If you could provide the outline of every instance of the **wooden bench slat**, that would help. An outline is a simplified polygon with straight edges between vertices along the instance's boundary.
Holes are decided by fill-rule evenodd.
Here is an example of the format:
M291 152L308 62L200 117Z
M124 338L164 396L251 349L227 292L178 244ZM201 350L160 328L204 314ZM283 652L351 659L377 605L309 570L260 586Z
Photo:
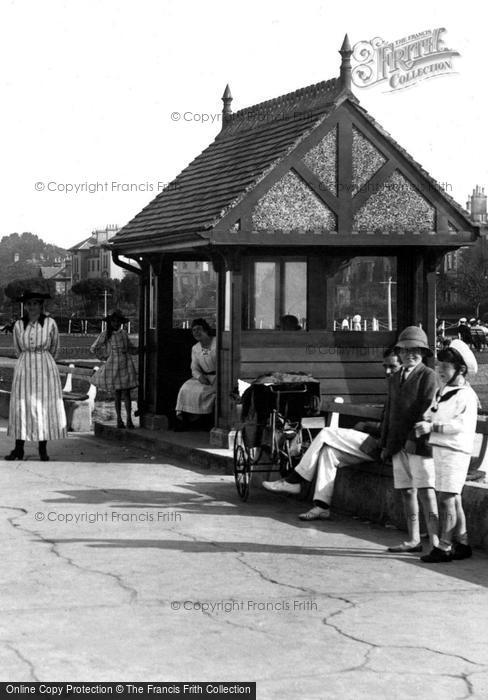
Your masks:
M290 362L282 362L275 360L270 360L259 362L249 362L245 361L241 362L241 367L240 374L242 375L258 377L269 372L305 372L313 375L316 379L323 380L331 378L357 378L374 379L385 382L385 376L382 364L378 363L352 363L346 364L317 361L300 362L296 361Z
M382 349L359 348L348 348L326 347L309 345L304 341L303 346L295 347L241 347L241 362L270 361L304 363L308 362L337 363L369 363L382 365Z

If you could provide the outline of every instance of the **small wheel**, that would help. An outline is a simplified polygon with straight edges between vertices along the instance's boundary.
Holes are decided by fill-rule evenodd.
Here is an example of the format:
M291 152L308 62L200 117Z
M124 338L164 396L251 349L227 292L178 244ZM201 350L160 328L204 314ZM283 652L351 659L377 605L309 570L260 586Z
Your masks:
M234 444L234 475L237 491L239 496L243 501L247 501L249 495L249 491L251 475L251 467L250 456L246 449L242 439L241 430L236 433Z
M288 476L293 469L293 465L292 458L290 452L290 446L289 441L285 439L283 443L279 452L279 470L282 477Z

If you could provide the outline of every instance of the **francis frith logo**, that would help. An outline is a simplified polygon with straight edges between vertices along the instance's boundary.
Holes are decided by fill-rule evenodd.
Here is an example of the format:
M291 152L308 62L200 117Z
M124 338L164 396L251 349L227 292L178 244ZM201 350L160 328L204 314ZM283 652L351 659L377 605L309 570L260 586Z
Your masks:
M378 37L368 41L360 41L354 45L352 57L353 64L352 79L357 87L369 87L381 84L387 87L387 91L395 91L412 86L422 80L452 73L454 72L452 58L461 55L457 52L444 46L443 35L446 28L436 28L415 34L393 41L386 41Z

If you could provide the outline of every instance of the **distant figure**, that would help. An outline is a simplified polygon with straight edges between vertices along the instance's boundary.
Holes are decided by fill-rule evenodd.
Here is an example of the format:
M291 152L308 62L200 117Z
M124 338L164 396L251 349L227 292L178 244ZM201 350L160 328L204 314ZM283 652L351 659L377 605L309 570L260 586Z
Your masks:
M458 335L461 340L468 345L472 345L472 337L470 329L467 322L467 318L463 317L459 319L457 329Z
M374 316L373 315L372 322L372 330L375 331L379 331L379 323L378 319Z
M355 314L352 319L353 326L353 330L356 331L361 331L361 322L362 318L360 314Z
M91 347L90 352L106 362L94 375L90 381L96 386L106 392L115 394L115 406L117 421L117 428L135 429L132 421L131 400L131 389L135 388L138 384L136 368L132 355L138 354L138 348L132 344L126 330L122 326L128 321L118 309L103 319L106 323L106 330L101 333ZM123 421L121 413L122 401L124 401L126 412L126 426Z
M349 317L345 317L342 322L341 326L341 330L349 330Z
M296 331L301 330L301 327L296 316L292 315L283 315L280 321L279 329L285 331Z

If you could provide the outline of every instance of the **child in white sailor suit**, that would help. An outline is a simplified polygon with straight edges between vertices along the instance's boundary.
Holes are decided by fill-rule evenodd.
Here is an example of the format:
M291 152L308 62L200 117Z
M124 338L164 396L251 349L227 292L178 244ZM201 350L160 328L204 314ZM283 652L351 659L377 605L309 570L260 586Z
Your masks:
M433 449L436 491L440 502L441 528L439 544L428 555L421 557L422 561L429 563L440 563L471 557L472 551L468 541L465 516L462 506L461 494L466 478L473 449L479 403L478 398L466 379L467 374L474 375L477 371L477 361L469 347L462 340L454 339L449 346L438 353L438 362L437 371L442 387L437 393L433 403L424 416L424 420L415 425L416 435L429 434L429 443Z

